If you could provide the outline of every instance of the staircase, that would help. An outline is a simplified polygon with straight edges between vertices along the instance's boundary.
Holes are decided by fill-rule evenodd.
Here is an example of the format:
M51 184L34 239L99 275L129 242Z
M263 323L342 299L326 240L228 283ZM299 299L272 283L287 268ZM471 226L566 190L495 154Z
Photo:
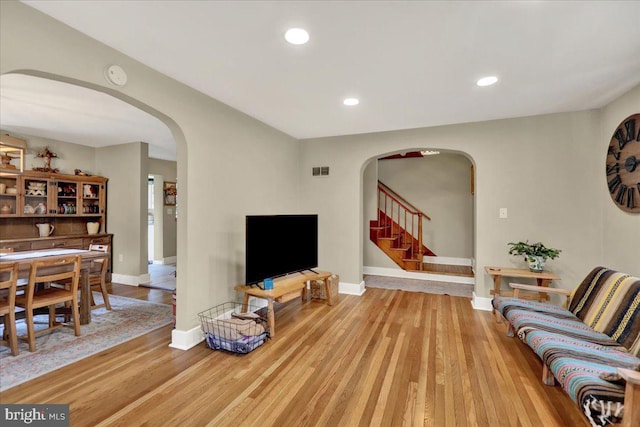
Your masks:
M425 214L383 183L378 180L378 215L376 220L370 221L370 240L382 250L401 268L408 271L423 271L423 256L436 256L433 252L423 244L422 238L423 220L431 220L429 216Z

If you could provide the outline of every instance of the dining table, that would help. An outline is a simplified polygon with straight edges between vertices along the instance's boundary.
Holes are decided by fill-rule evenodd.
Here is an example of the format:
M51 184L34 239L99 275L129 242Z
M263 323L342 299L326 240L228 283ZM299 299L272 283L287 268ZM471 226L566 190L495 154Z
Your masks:
M16 252L0 253L0 264L15 263L19 264L18 280L24 279L28 279L32 263L38 260L60 258L71 255L80 255L81 259L80 280L79 278L80 300L79 308L80 318L80 324L85 325L91 323L91 290L89 276L92 271L98 271L101 267L98 260L106 260L103 262L108 262L109 254L105 252L75 249L46 249L42 250L33 250ZM18 283L18 288L25 288L28 284L23 280Z

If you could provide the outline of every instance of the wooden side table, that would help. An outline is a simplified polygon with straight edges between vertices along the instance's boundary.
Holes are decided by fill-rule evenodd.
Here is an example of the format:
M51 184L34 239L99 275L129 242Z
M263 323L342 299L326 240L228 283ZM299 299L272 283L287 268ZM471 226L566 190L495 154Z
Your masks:
M328 305L333 305L329 293L329 284L328 280L333 273L321 271L313 272L307 270L303 272L291 274L274 280L274 288L271 290L264 290L255 286L241 285L234 286L234 290L244 293L244 303L245 310L248 305L250 296L266 299L268 303L268 321L271 337L275 337L275 322L273 302L286 302L301 296L303 301L306 299L306 283L310 280L324 280L328 297L327 300Z
M530 278L536 279L537 285L541 287L548 287L552 280L561 280L559 276L545 271L539 273L533 272L527 269L520 269L497 267L486 266L485 271L493 277L494 285L494 289L490 291L490 294L496 296L500 295L505 296L512 296L514 292L508 291L501 291L501 282L503 276L509 277ZM542 292L539 293L539 301L542 302L549 300L548 294ZM520 298L534 299L538 299L535 295L521 295Z

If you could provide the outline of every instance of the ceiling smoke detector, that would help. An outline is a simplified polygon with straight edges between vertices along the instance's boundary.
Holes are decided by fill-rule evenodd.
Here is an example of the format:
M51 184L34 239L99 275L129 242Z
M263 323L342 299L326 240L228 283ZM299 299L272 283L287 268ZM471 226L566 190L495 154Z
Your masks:
M127 82L127 75L123 68L117 65L110 65L105 70L105 77L107 81L114 85L119 86L124 86Z

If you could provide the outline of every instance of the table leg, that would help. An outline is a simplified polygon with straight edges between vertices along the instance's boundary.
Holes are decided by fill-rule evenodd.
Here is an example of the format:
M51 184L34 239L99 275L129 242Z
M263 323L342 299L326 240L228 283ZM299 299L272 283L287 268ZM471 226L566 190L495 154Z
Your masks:
M551 281L550 279L542 279L538 278L537 280L536 278L537 284L538 286L543 287L547 287L550 285ZM539 301L541 302L545 302L549 300L549 297L547 293L540 292L539 295Z
M502 276L500 275L494 275L493 278L494 284L494 288L493 292L494 296L499 296L500 294L501 282Z
M330 286L330 278L328 277L324 279L325 289L327 304L330 306L334 305L333 304L331 299Z
M89 279L89 269L82 268L80 274L79 285L81 290L79 311L80 313L80 324L85 325L91 323L91 291Z
M242 311L240 312L244 313L248 312L249 295L250 294L245 293L243 302Z
M273 299L268 299L268 324L271 338L275 337L275 320L273 303Z

